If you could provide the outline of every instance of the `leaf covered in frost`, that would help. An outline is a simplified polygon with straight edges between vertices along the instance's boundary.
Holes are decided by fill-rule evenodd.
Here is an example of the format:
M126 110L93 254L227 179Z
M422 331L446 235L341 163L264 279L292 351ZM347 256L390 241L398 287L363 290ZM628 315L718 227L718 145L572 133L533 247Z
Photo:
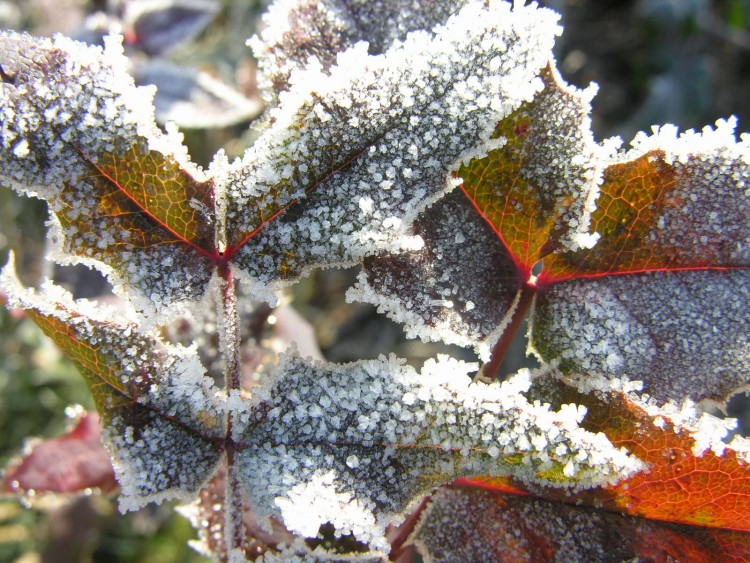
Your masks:
M479 215L461 190L455 190L421 213L412 229L424 242L423 248L408 253L379 255L365 260L357 285L347 292L347 299L374 303L395 320L404 324L407 336L433 340L438 338L445 342L475 347L484 359L490 354L488 343L494 341L504 329L504 319L513 312L522 284L521 280L512 258L493 230Z
M209 482L201 490L196 500L188 506L181 507L179 511L189 519L198 532L199 542L195 547L200 552L212 556L217 560L223 561L228 559L227 549L226 494L226 464L221 464ZM293 544L296 538L277 520L271 519L269 531L267 526L261 527L245 501L243 505L243 519L244 531L241 549L246 560L255 560L267 552L273 552L284 546Z
M530 389L529 399L542 397L554 406L573 402L587 409L587 415L580 426L593 433L603 433L615 446L622 447L646 464L646 468L616 483L585 491L577 491L511 482L513 487L547 498L612 510L646 518L707 527L750 532L750 442L737 436L728 445L724 440L736 421L719 419L698 409L688 402L681 409L670 405L661 408L652 403L642 403L635 394L610 390L608 382L602 377L594 386L589 376L582 376L576 381L586 392L582 392L557 380L538 379ZM507 480L480 479L479 484L504 488Z
M702 133L688 132L678 137L674 128L663 128L650 137L638 136L631 152L607 168L591 227L602 237L592 249L555 255L545 263L532 331L532 344L545 361L559 360L563 371L584 372L644 381L644 390L658 400L711 399L720 402L750 382L750 226L750 193L745 185L750 175L747 139L735 142L733 121L719 121L716 129L706 128Z
M442 490L434 495L409 540L426 560L437 562L474 561L688 561L696 562L743 561L750 557L750 534L728 530L717 530L653 521L621 515L588 507L574 506L521 495L508 494L475 488L457 487Z
M0 62L6 79L0 94L0 126L2 134L0 182L26 194L46 199L54 218L51 235L56 241L58 261L86 262L103 270L124 297L134 297L143 311L161 310L171 305L197 300L203 295L213 272L209 259L214 253L213 188L187 160L183 147L171 136L162 134L154 123L149 91L136 88L124 69L128 64L114 38L107 39L105 51L77 43L59 36L51 40L10 33L0 34Z
M291 531L313 538L322 524L330 521L340 533L348 533L378 549L388 549L383 533L387 525L401 520L405 511L430 490L457 477L482 474L511 475L523 481L585 487L612 482L643 467L640 462L614 446L603 436L579 430L578 424L586 412L571 404L552 411L548 405L530 404L522 394L530 383L527 373L502 384L471 385L467 373L472 366L448 359L428 362L420 375L393 357L339 366L313 363L287 355L269 385L258 389L250 408L237 412L234 437L238 448L237 461L252 509L259 514L280 517Z
M122 488L120 507L124 510L136 509L150 502L172 498L191 499L210 476L223 450L215 443L224 437L224 407L217 402L213 385L203 374L204 370L194 350L165 344L153 336L141 333L133 322L117 322L111 319L122 318L122 313L83 301L74 302L64 290L48 284L41 293L23 288L14 275L12 262L3 270L0 282L7 293L10 306L22 309L76 365L90 388L102 421L104 441L113 458L118 481Z
M293 73L305 69L313 56L326 72L336 61L336 56L359 41L367 41L369 55L382 54L396 40L403 40L411 30L430 30L436 25L445 23L449 16L457 12L468 1L460 0L415 3L410 0L390 0L377 2L358 0L300 0L295 2L274 2L264 17L265 28L251 43L259 63L260 79L270 101L290 87L290 78Z
M0 34L0 182L49 202L58 261L97 265L142 317L73 300L49 284L40 293L22 287L8 266L0 279L12 306L22 308L79 367L94 396L123 493L121 508L131 509L168 498L195 500L193 517L208 526L202 544L219 557L317 560L324 556L279 530L264 535L246 515L276 518L298 536L317 537L326 525L386 552L385 529L436 487L459 477L491 476L483 484L507 482L555 499L573 500L653 518L717 528L696 532L690 544L682 527L644 522L585 508L557 507L555 519L546 501L469 491L471 511L455 488L438 494L413 539L427 555L440 560L443 539L453 537L449 558L479 559L510 538L509 554L576 559L599 557L612 530L623 530L622 557L746 554L746 524L748 512L747 447L740 440L728 446L719 440L727 425L705 417L693 422L667 400L723 398L748 382L748 270L747 141L735 143L732 123L677 139L669 128L638 139L632 152L615 156L592 140L588 115L591 92L567 87L548 63L557 26L554 13L531 5L477 2L277 2L269 22L283 22L255 42L278 103L258 141L233 165L220 153L206 175L189 161L175 135L155 128L150 95L134 86L115 38L101 51L60 38L39 40L12 33ZM420 375L394 357L339 366L285 355L248 399L240 388L242 360L234 275L254 299L263 299L316 268L350 264L367 260L353 297L374 302L407 324L411 334L472 346L494 362L533 307L532 343L543 360L557 365L579 387L542 388L548 378L523 371L501 384L469 384L467 364L445 359L427 362ZM164 343L154 328L191 304L208 304L207 290L219 289L217 327L228 390L218 392L193 349ZM655 403L611 391L627 379L640 379ZM659 537L649 546L637 540L644 532ZM480 553L474 537L490 536Z
M328 74L311 64L272 113L273 125L247 152L241 162L228 168L217 161L217 190L228 197L225 213L227 253L244 279L274 286L309 272L313 267L351 263L378 251L411 247L416 243L405 236L406 227L428 200L436 200L454 185L448 174L464 160L487 151L494 123L533 96L543 84L535 78L551 55L552 40L557 30L555 14L547 10L501 3L487 9L480 3L471 3L433 33L412 33L376 58L369 55L361 42L340 55Z

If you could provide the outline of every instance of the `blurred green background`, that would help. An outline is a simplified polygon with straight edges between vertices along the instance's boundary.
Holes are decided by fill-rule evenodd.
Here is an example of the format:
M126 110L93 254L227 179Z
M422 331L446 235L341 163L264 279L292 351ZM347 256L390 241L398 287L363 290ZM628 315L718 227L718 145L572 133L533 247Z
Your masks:
M701 127L725 116L738 115L740 130L750 130L750 0L650 0L633 1L551 0L542 3L560 11L565 31L557 46L558 65L565 79L581 87L597 81L601 89L594 101L593 124L598 140L618 134L627 142L637 132L657 123L675 123L683 129ZM205 561L185 544L195 536L188 522L166 505L120 516L111 498L86 497L77 499L35 499L29 509L13 499L0 499L0 562L34 563L39 561L174 562ZM33 324L0 308L0 468L19 451L28 437L53 437L66 429L66 407L78 404L91 408L90 394L75 370ZM317 272L294 288L295 307L313 324L321 348L329 360L348 361L393 352L416 363L435 354L439 347L405 340L402 329L365 305L345 303L343 294L356 272L352 269ZM244 42L256 29L263 2L223 0L217 14L195 39L168 55L171 63L204 69L255 100L254 63ZM106 290L106 283L85 268L57 270L44 261L46 207L38 201L21 198L6 189L0 189L0 264L5 263L8 250L13 248L24 281L33 286L42 276L53 276L79 296L92 297ZM80 35L85 17L105 8L116 15L118 2L73 0L0 1L0 26L48 35L56 31ZM185 129L186 140L195 161L206 165L217 148L224 147L230 155L238 155L254 138L245 119L225 128ZM740 417L745 434L750 428L750 411L746 397L739 396L730 404L730 415ZM522 342L504 370L513 371L524 362ZM469 352L452 348L452 353L471 359Z

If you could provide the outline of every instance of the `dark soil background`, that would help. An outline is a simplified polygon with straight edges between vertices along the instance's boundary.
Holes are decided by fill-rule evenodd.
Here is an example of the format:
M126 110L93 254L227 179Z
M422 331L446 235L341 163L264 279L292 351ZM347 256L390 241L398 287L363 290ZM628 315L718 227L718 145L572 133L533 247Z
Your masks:
M594 101L593 127L598 140L617 135L627 143L637 131L649 129L652 124L674 123L682 129L699 128L731 115L739 117L739 131L750 131L750 0L651 0L633 1L551 0L540 3L560 12L565 30L557 46L558 67L566 80L582 88L595 81L600 89ZM204 560L184 545L193 535L188 523L167 507L150 508L124 517L117 514L112 500L95 496L69 501L58 499L35 500L31 511L11 500L0 501L0 560L19 563L83 561L183 562ZM27 436L56 436L65 426L65 408L74 403L91 408L90 395L76 372L31 323L0 309L0 467L19 449ZM471 360L472 351L407 340L401 328L367 305L345 303L344 294L356 275L356 269L317 271L290 291L294 307L311 323L323 355L331 361L351 361L393 352L417 365L443 351ZM254 33L263 7L260 2L224 0L210 24L192 41L169 54L168 60L179 66L203 69L255 100L254 61L243 41ZM96 297L109 291L107 282L86 268L54 268L44 260L46 206L2 189L0 193L0 264L13 248L25 282L35 284L42 276L51 275L81 297ZM82 37L84 18L100 8L117 14L116 2L73 0L0 1L0 28L24 29L36 34L65 33ZM229 127L184 130L193 160L206 165L221 146L231 155L239 155L255 138L246 119ZM746 397L740 395L730 403L729 415L741 418L744 434L750 433L750 411ZM532 361L525 356L525 342L518 341L502 370L508 374ZM133 51L134 61L150 60L146 53Z

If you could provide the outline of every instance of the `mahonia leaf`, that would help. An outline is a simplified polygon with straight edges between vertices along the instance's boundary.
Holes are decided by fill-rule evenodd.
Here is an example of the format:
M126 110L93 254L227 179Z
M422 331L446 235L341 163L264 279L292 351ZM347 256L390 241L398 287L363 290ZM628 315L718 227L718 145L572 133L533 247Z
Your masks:
M615 446L623 447L646 464L646 469L611 485L573 493L565 489L525 484L506 479L477 479L477 483L492 487L520 489L546 498L603 508L656 520L663 520L706 527L750 531L750 442L737 436L728 444L722 441L736 421L718 419L710 414L701 412L689 401L679 409L671 405L663 407L641 401L633 391L635 384L627 384L624 390L613 390L610 381L582 376L568 382L581 387L585 392L554 378L536 380L530 391L529 398L542 397L551 403L551 408L572 402L586 408L588 413L580 426L593 433L603 433Z
M722 402L739 388L750 383L750 307L750 225L747 220L750 209L750 193L745 185L750 175L747 160L750 141L735 142L733 121L719 121L715 130L707 128L701 133L689 132L677 137L675 128L663 128L650 137L639 136L632 151L607 168L592 226L602 237L593 249L554 255L537 282L544 288L539 293L532 331L532 345L547 362L558 358L563 371L598 374L644 381L644 390L658 400L709 399Z
M648 469L605 489L605 494L593 494L597 502L618 510L645 517L697 525L750 531L750 523L746 517L750 512L750 443L737 436L729 445L722 441L735 424L733 420L722 420L701 411L689 402L678 409L671 406L660 408L653 404L639 401L636 395L601 391L584 394L569 386L557 384L554 390L546 383L541 382L545 398L555 404L572 401L585 406L589 414L581 426L593 432L603 432L614 444L623 447L648 464ZM581 377L583 389L592 389L592 382Z
M58 261L89 263L106 273L120 294L133 300L144 313L165 310L201 298L213 273L211 262L214 251L213 187L187 159L184 149L173 137L162 134L155 125L149 91L137 88L124 70L128 65L115 38L108 38L105 50L76 43L60 36L51 40L10 33L0 34L0 58L4 79L0 101L2 182L24 194L45 198L53 215L51 236L56 242Z
M456 193L423 212L416 222L414 231L426 242L421 252L369 259L356 287L350 291L349 298L373 302L397 321L407 322L407 332L429 339L474 346L482 357L488 358L490 347L506 329L534 265L546 254L558 248L590 246L596 238L588 234L588 219L596 194L606 151L595 144L590 129L590 100L594 90L579 92L565 84L550 66L542 75L544 87L537 95L498 123L494 135L502 146L460 168L456 173L463 179L462 194ZM479 213L467 209L467 198Z
M11 461L0 479L0 493L6 493L35 495L41 493L75 493L93 489L108 492L118 488L108 453L102 445L101 438L102 431L96 414L84 413L78 416L73 427L61 436L46 440L34 441L25 447L24 452L16 459Z
M522 394L530 384L528 372L504 383L472 385L467 375L473 366L449 359L427 362L420 375L394 357L339 366L313 363L288 355L280 364L269 385L257 389L250 406L236 413L233 438L238 446L237 461L251 507L257 514L280 517L291 531L313 538L321 525L330 521L340 533L351 533L374 548L388 550L383 531L388 524L400 521L408 508L434 487L462 476L482 474L511 475L521 480L584 487L613 482L643 467L638 460L613 447L604 435L579 431L578 424L586 412L571 404L552 412L548 405L530 404Z
M459 169L458 173L463 180L462 189L505 244L517 265L522 284L527 281L534 265L546 255L560 248L588 248L597 238L588 233L589 214L594 205L606 151L595 143L590 128L591 99L596 90L579 91L565 84L551 64L543 74L544 88L532 101L524 105L498 124L494 135L504 140L504 145L485 158L477 160Z
M506 329L503 319L514 309L519 293L519 276L512 258L493 230L477 213L462 191L455 190L423 212L413 224L413 232L425 241L422 249L409 253L382 255L366 259L356 286L347 291L347 299L374 303L394 320L403 323L408 338L420 337L426 340L441 340L448 343L475 347L482 358L489 359L491 343ZM473 273L467 277L463 272Z
M264 16L265 29L250 42L259 61L260 81L267 99L273 102L280 92L290 88L290 78L294 71L303 70L313 56L326 72L336 61L336 55L360 41L367 41L369 54L381 54L397 40L403 40L411 30L430 30L436 25L445 23L449 16L457 12L468 1L462 0L416 3L409 0L391 0L379 2L356 0L301 0L296 2L274 2Z
M441 489L431 500L409 540L427 560L436 562L471 561L687 561L695 562L746 561L750 554L750 534L728 530L715 530L630 517L588 507L574 506L532 497L466 487Z
M265 284L286 283L316 267L352 263L376 251L414 246L404 232L425 202L436 199L454 185L447 174L461 162L487 151L493 124L535 93L542 83L533 79L549 58L556 28L554 15L547 10L503 4L488 9L476 2L467 6L432 33L413 33L378 57L369 56L362 42L340 54L329 75L314 67L295 74L298 79L272 115L273 125L248 151L241 162L228 168L218 160L214 163L218 191L227 195L225 214L227 253L242 280Z
M507 143L457 171L464 178L463 191L496 236L466 217L466 205L458 194L425 211L414 225L426 244L422 251L370 259L349 297L372 302L398 321L410 323L409 332L425 338L474 346L483 358L498 361L534 302L531 331L533 349L546 363L558 362L563 371L644 381L644 390L660 402L709 399L720 402L750 382L750 348L748 331L749 263L748 193L746 189L748 141L735 142L732 122L719 121L717 129L677 136L675 128L664 128L650 137L640 136L629 154L609 156L609 149L595 145L588 130L588 96L563 88L552 71L545 75L546 86L533 102L523 105L497 127L497 134ZM466 281L467 265L483 279ZM483 299L480 294L493 284L501 285ZM541 272L535 276L531 270L542 259ZM472 313L477 304L491 313ZM424 281L413 284L417 271Z
M162 343L158 338L140 332L134 323L112 321L123 317L121 313L83 301L73 302L68 292L50 284L45 285L42 294L23 288L14 275L12 261L3 270L0 282L7 293L10 306L21 308L75 364L88 384L101 417L105 444L113 458L118 481L123 489L119 501L121 510L137 509L150 502L173 498L191 500L212 473L223 451L216 443L224 440L224 408L218 401L213 383L203 376L203 369L194 350Z

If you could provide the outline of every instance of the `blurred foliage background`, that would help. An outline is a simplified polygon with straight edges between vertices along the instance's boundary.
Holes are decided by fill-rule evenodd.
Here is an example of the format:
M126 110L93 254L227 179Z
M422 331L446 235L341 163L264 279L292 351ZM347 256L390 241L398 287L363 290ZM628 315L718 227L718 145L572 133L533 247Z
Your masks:
M568 81L582 87L596 81L600 91L594 101L593 127L599 140L616 135L628 142L638 130L648 130L652 124L674 123L682 129L699 128L730 115L738 116L740 132L750 130L750 0L551 0L539 2L561 12L565 32L559 40L556 54L561 72ZM187 521L167 506L150 508L124 516L118 514L113 499L93 496L73 499L0 499L0 562L182 562L205 561L185 544L194 535ZM212 123L182 123L193 160L205 166L217 149L223 146L230 156L241 154L257 134L250 128L252 105L259 103L255 83L255 64L244 40L255 32L265 3L251 0L217 0L206 21L192 31L191 40L161 52L160 45L129 49L137 77L154 77L152 62L166 63L187 85L198 70L233 88L240 98L229 95L210 109L215 117ZM61 434L67 425L66 410L70 405L92 406L90 396L77 372L31 322L0 307L0 468L20 451L28 437L50 437ZM293 288L293 304L314 327L319 346L330 361L351 361L393 352L417 365L446 348L405 339L402 329L366 305L345 303L344 293L356 274L356 269L318 271ZM99 275L85 268L54 268L44 260L46 205L0 188L0 265L5 263L9 249L14 249L24 282L32 286L46 275L67 286L78 297L95 297L107 293L109 287ZM58 31L95 42L99 29L121 24L128 38L127 0L0 0L0 27L47 35ZM750 410L746 396L739 395L730 404L729 415L740 418L744 434L750 433ZM507 374L526 364L524 341L519 341L503 369ZM453 347L446 351L465 359L473 359L471 352ZM200 96L190 103L214 103ZM180 104L167 100L167 110Z

